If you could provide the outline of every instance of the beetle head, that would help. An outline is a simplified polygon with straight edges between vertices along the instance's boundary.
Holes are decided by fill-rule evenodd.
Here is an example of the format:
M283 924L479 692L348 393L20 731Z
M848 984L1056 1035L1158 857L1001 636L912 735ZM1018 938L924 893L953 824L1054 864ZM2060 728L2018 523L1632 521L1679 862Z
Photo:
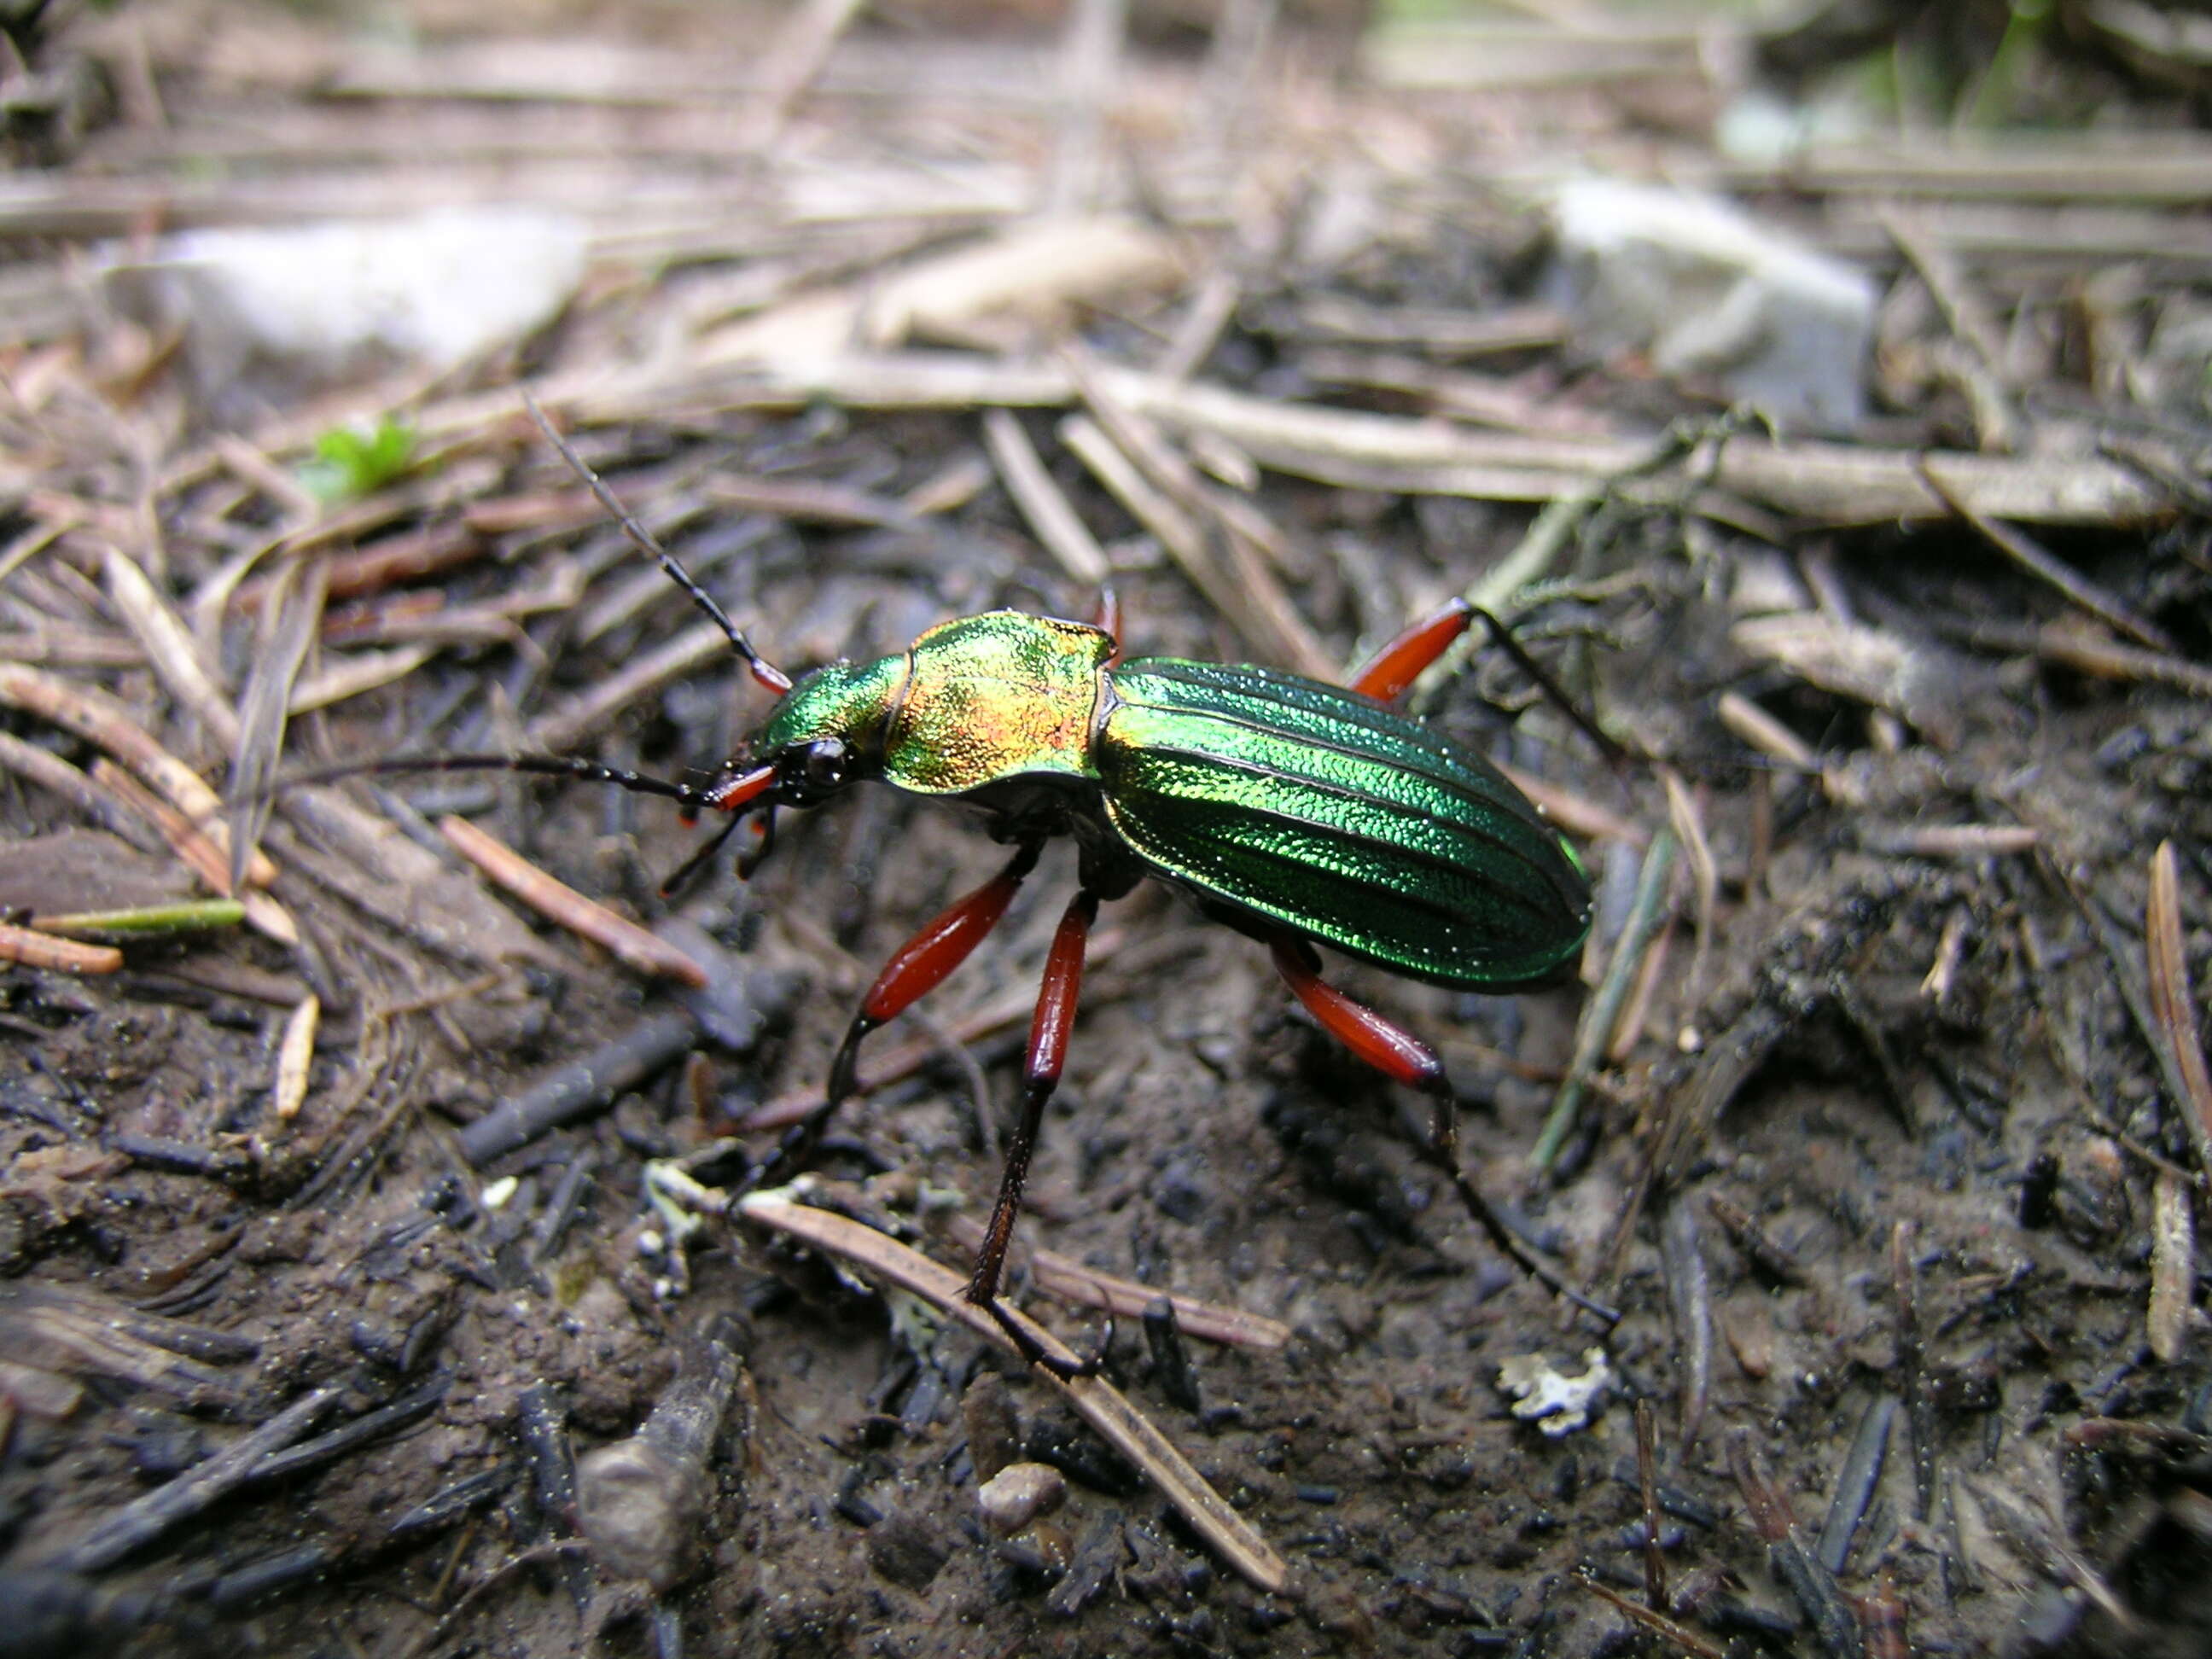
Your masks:
M820 805L875 771L883 734L907 663L904 653L863 664L834 663L805 675L781 698L758 731L726 764L713 789L714 805L726 811L742 811L752 805L807 807Z

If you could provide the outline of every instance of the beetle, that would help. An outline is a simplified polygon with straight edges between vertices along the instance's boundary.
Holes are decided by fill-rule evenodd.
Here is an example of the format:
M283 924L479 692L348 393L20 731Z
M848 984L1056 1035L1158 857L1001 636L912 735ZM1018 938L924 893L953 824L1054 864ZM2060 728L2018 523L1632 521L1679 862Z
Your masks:
M679 881L747 821L762 833L738 867L746 875L771 848L778 810L813 808L868 781L966 805L1012 853L999 873L927 922L890 957L864 997L833 1060L824 1098L753 1179L757 1185L803 1164L854 1085L862 1041L947 977L998 924L1049 839L1073 838L1079 879L1049 947L1025 1053L1021 1111L966 1296L1006 1328L1030 1362L1051 1364L999 1304L1005 1264L1042 1115L1061 1075L1091 930L1101 906L1152 878L1183 892L1202 913L1266 944L1276 970L1317 1023L1370 1066L1431 1098L1435 1117L1424 1155L1446 1175L1491 1239L1554 1290L1589 1307L1513 1239L1458 1165L1455 1102L1432 1047L1322 980L1317 944L1417 981L1489 993L1537 988L1571 975L1590 927L1590 887L1572 848L1518 788L1490 763L1390 705L1481 613L1457 600L1384 646L1344 687L1262 667L1122 655L1111 597L1091 623L1001 610L946 622L881 658L821 665L795 681L772 665L539 415L540 425L610 513L720 629L756 679L779 701L705 786L671 782L573 757L462 756L377 763L379 769L497 766L623 785L730 819L671 882Z

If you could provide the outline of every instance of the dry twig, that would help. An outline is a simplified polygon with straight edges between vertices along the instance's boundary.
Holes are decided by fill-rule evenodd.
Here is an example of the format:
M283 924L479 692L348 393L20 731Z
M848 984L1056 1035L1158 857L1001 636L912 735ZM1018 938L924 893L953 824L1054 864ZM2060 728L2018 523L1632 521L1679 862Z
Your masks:
M574 890L518 854L468 820L450 814L439 821L440 830L454 848L493 881L551 921L597 944L635 972L673 979L697 988L709 982L706 970L687 953Z
M88 944L9 924L0 924L0 958L22 966L64 972L102 975L120 971L124 960L120 951L110 946Z
M1696 1632L1659 1610L1635 1602L1584 1572L1577 1579L1583 1589L1615 1609L1632 1622L1659 1636L1698 1659L1725 1659L1725 1650L1709 1641Z
M110 599L143 647L149 666L173 697L197 717L223 747L234 747L238 739L238 719L227 695L218 687L191 634L138 564L112 546L106 550L104 565Z
M1279 1593L1289 1585L1289 1568L1267 1541L1209 1486L1164 1436L1102 1378L1080 1376L1066 1380L1039 1367L1036 1373L1063 1396L1109 1443L1141 1468L1195 1531L1241 1576L1262 1590ZM964 1283L957 1275L875 1230L832 1212L804 1206L785 1192L754 1192L737 1200L734 1213L827 1252L921 1297L938 1311L989 1342L1012 1352L1014 1343L992 1316L966 1300ZM1010 1308L1007 1314L1046 1354L1072 1367L1079 1358L1048 1332Z
M1539 1171L1550 1169L1575 1127L1580 1107L1638 977L1637 969L1668 910L1668 901L1676 842L1671 830L1656 833L1645 850L1632 914L1608 962L1603 981L1584 1011L1577 1028L1574 1053L1528 1161Z
M1922 478L1938 496L1979 534L2023 570L2051 586L2073 604L2148 648L2170 656L2178 650L2174 640L2166 630L2136 615L2122 601L2069 568L2030 538L1978 511L1961 499L1929 459L1923 457L1919 469Z
M280 1122L295 1118L303 1103L308 1089L320 1012L320 1000L311 993L299 1002L287 1018L278 1048L275 1081L271 1092L271 1109Z
M240 717L234 722L228 739L234 753L228 794L233 838L229 869L233 886L240 885L274 803L273 785L280 762L294 687L323 616L325 560L313 554L287 562L278 573L270 606L265 606L261 616L263 642L247 680Z
M2182 939L2176 856L2171 840L2161 842L2152 857L2146 929L2149 997L2160 1057L2170 1078L2179 1084L2174 1103L2198 1158L2200 1173L2212 1177L2212 1086L2197 1030L2193 995Z
M1169 1292L1087 1267L1073 1259L1036 1246L1029 1249L1030 1280L1040 1290L1068 1304L1096 1308L1118 1317L1141 1317L1152 1304L1164 1297L1174 1309L1177 1326L1184 1334L1205 1340L1261 1350L1278 1350L1287 1343L1291 1331L1281 1322L1232 1307ZM948 1229L956 1242L970 1251L980 1248L985 1237L982 1224L967 1215L951 1217Z
M99 692L58 679L19 664L0 661L0 701L32 713L93 742L121 761L168 799L190 823L205 825L205 839L218 848L220 875L210 880L218 891L227 891L228 834L220 820L221 801L199 775L144 732L119 703ZM258 852L248 863L247 881L264 888L276 880L276 866Z
M1003 408L985 410L983 422L987 447L1010 494L1041 542L1073 580L1091 588L1101 586L1109 575L1106 557L1096 540L1049 473L1015 416Z
M2187 1334L2197 1269L2192 1200L2189 1183L2172 1170L2160 1170L2155 1179L2152 1230L2151 1291L2147 1318L2147 1340L2153 1353L2161 1363L2172 1364L2179 1357Z

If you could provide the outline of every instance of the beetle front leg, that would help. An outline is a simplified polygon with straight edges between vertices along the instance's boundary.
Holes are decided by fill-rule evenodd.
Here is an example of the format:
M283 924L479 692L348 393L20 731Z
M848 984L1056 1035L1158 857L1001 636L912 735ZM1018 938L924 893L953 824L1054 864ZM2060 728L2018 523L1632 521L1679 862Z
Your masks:
M1079 995L1089 933L1096 919L1100 901L1098 891L1085 886L1072 899L1060 922L1048 956L1026 1052L1021 1116L1007 1148L1000 1189L965 1294L967 1301L991 1314L1029 1363L1047 1368L1065 1379L1095 1370L1097 1363L1071 1366L1048 1355L1008 1316L998 1298L1006 1256L1020 1208L1029 1167L1046 1105L1056 1089L1062 1071Z
M831 1066L824 1102L789 1131L753 1185L773 1186L789 1177L811 1158L837 1109L856 1089L858 1050L866 1036L906 1009L948 976L1001 921L1020 884L1039 860L1042 842L1025 841L998 876L954 902L922 927L896 952L878 975L847 1030Z
M1423 1158L1449 1178L1473 1218L1499 1250L1550 1290L1609 1325L1618 1322L1620 1314L1581 1295L1517 1239L1462 1170L1459 1158L1456 1100L1436 1050L1412 1033L1322 981L1317 955L1304 940L1283 933L1269 941L1275 968L1315 1020L1360 1060L1394 1080L1429 1096L1433 1109L1431 1135L1418 1146Z

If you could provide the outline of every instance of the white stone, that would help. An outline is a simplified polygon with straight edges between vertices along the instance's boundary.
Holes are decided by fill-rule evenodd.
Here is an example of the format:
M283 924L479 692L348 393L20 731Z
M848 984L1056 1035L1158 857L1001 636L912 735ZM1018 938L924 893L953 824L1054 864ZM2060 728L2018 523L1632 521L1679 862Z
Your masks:
M221 391L262 368L273 368L289 380L338 380L393 359L441 368L516 338L549 320L569 297L583 271L586 240L582 222L568 215L515 206L439 210L406 219L327 222L294 227L199 229L165 238L149 258L115 258L105 270L106 290L119 307L143 319L181 327L203 392Z
M1055 1468L1037 1462L1018 1462L1009 1465L977 1488L977 1506L988 1527L1000 1536L1012 1536L1040 1516L1056 1509L1066 1497L1066 1480Z
M1733 401L1755 406L1779 425L1847 433L1864 412L1864 379L1877 298L1874 282L1855 267L1796 244L1720 199L1668 188L1594 178L1562 185L1554 198L1559 296L1577 317L1591 350L1644 349L1661 374L1709 379Z

